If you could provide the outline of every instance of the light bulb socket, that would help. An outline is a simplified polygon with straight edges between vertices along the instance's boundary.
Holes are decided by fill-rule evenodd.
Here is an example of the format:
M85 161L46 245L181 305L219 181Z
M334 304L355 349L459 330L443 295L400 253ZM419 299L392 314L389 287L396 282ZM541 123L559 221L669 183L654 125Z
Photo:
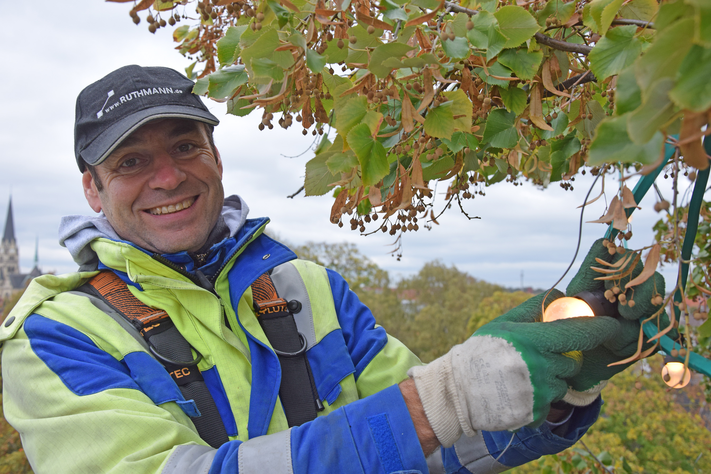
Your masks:
M598 292L582 291L573 296L588 304L596 316L608 316L617 318L621 318L616 303L612 303L606 299L603 292Z

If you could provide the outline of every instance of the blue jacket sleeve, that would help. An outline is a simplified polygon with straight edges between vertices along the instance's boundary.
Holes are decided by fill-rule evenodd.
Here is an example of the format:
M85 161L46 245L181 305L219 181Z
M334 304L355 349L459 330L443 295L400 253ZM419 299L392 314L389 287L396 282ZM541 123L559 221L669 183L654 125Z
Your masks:
M545 423L537 428L522 428L515 432L480 432L479 436L472 438L463 437L450 448L440 450L427 460L431 473L463 474L485 472L500 472L535 460L545 455L556 454L574 445L587 431L598 418L602 402L599 397L595 402L586 407L576 407L567 425L566 433L562 435L554 433L549 425Z

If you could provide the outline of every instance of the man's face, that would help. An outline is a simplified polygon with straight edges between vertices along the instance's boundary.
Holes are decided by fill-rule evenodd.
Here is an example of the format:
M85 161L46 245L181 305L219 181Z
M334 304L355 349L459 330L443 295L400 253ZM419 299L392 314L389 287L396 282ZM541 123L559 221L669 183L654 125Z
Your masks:
M120 237L147 250L164 254L182 251L196 251L204 244L221 211L224 195L221 179L223 169L219 154L211 145L206 128L202 123L184 119L163 119L147 123L132 134L102 163L94 168L103 186L99 192L90 171L84 172L82 179L85 195L94 212L102 211Z

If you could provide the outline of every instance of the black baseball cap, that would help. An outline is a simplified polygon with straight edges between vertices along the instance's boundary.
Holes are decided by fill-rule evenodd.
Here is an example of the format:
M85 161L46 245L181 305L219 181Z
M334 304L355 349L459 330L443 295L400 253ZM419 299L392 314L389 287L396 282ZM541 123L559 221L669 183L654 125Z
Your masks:
M84 89L77 97L75 125L75 155L80 171L85 171L85 163L97 165L104 161L122 141L137 129L149 121L162 118L186 118L214 125L220 122L207 108L199 97L192 93L194 83L184 75L172 69L163 67L143 67L135 65L129 65L116 70Z

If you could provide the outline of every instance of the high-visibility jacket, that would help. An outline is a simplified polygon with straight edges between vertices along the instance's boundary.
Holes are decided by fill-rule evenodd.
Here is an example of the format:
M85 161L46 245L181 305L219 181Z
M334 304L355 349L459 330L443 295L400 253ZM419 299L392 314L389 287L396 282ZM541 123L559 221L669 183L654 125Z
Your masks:
M96 307L87 296L72 291L97 272L80 272L61 276L45 275L34 280L0 329L0 340L4 342L2 357L4 415L20 433L25 451L35 473L245 473L337 473L497 472L573 445L596 419L600 403L575 411L566 437L555 436L548 425L519 431L504 454L495 461L511 441L511 433L479 433L425 459L408 411L397 384L406 378L407 369L421 362L403 344L388 335L337 273L298 258L287 248L262 233L267 219L248 220L235 236L222 242L213 253L216 272L213 290L200 287L182 273L179 256L169 266L129 243L99 237L90 244L103 267L116 272L141 302L166 311L182 335L203 357L198 366L215 401L230 440L218 449L211 448L198 436L190 417L192 401L185 399L168 373L121 324ZM250 285L259 275L288 261L313 316L307 352L319 396L326 407L314 421L289 429L279 398L281 367L254 314Z

